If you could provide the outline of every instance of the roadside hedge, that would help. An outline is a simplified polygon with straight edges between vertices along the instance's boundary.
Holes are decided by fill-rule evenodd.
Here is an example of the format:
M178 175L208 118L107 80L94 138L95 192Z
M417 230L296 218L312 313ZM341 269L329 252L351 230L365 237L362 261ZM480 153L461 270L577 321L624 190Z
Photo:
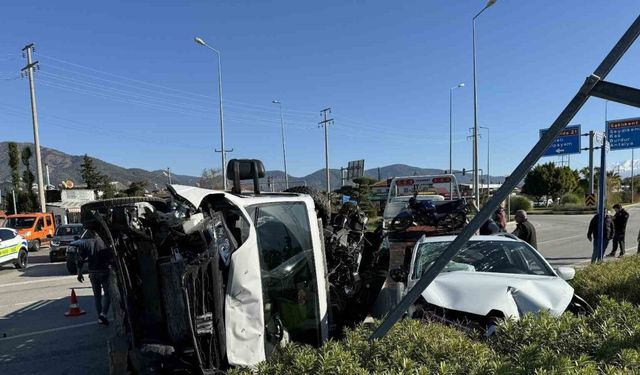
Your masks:
M400 322L381 340L368 341L374 326L364 325L348 331L342 341L331 341L319 348L293 344L277 350L273 358L254 369L234 369L229 373L235 375L256 373L265 375L286 374L491 374L499 375L558 374L594 375L599 374L640 374L640 257L627 257L619 261L595 264L578 271L572 283L577 292L597 308L591 316L579 316L569 313L554 317L547 313L525 316L519 320L507 320L500 323L496 334L488 339L474 332L465 332L439 323L406 319Z
M560 202L561 205L565 205L569 204L578 205L582 204L584 202L584 198L575 193L566 193L561 197Z
M528 212L532 210L532 205L531 201L527 198L523 196L517 195L519 196L512 196L510 199L510 207L511 213L515 213L516 211L521 209Z
M577 270L575 278L570 283L574 288L576 293L583 298L593 306L597 306L602 296L606 296L618 301L627 301L635 305L640 305L640 256L627 256L619 260L594 264L582 269Z

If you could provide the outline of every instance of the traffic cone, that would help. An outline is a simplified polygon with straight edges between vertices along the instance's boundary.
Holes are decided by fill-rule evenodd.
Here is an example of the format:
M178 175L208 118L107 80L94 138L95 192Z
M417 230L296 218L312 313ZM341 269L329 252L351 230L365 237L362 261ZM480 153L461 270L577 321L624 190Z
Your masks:
M70 304L69 311L65 313L65 316L70 317L72 317L82 315L86 313L86 311L80 309L78 303L77 297L73 288L71 293L70 300Z

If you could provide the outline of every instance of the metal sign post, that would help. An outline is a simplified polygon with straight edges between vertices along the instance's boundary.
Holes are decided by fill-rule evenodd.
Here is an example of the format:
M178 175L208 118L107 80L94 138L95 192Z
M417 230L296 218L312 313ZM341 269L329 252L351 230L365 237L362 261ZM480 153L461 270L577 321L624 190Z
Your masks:
M462 231L426 271L414 286L406 294L396 307L391 310L383 322L373 333L369 338L373 339L382 338L404 314L411 305L415 302L450 261L468 241L526 175L554 141L556 137L568 124L591 96L596 96L635 106L640 108L640 90L612 84L604 80L616 64L638 37L640 33L640 15L624 34L592 74L587 78L578 91L547 131L518 165L510 176Z
M607 141L606 136L602 135L601 159L598 194L598 207L597 240L597 252L596 260L600 261L603 259L605 250L604 229L605 217L606 209L605 205L606 195L606 155L607 149L606 145Z

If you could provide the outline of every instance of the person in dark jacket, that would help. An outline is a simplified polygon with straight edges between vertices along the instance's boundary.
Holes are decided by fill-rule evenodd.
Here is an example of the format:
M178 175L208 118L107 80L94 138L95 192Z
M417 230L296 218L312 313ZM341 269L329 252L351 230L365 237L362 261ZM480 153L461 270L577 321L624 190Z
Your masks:
M515 212L516 229L511 233L515 236L531 245L533 248L537 249L537 237L535 227L528 221L527 212L523 210L519 210Z
M604 254L609 242L613 238L614 232L614 228L613 221L608 211L605 213L604 228L604 239L602 252L598 252L598 231L597 229L599 214L595 214L591 220L589 226L587 236L588 240L593 243L593 249L591 262L593 263L602 260Z
M502 232L497 224L493 219L489 218L480 228L479 231L480 235L493 235Z
M611 253L606 256L614 257L619 247L620 249L619 257L623 257L625 253L625 236L626 228L629 216L628 212L622 208L620 204L616 204L613 206L615 213L613 219L614 230L613 241L613 247Z
M109 288L110 267L113 261L113 257L111 249L107 247L100 237L95 232L89 231L89 238L78 240L73 243L78 249L76 261L77 263L77 280L82 283L84 279L82 272L82 267L85 261L88 263L89 278L91 283L95 301L95 305L99 323L105 325L109 324L107 316L111 302Z

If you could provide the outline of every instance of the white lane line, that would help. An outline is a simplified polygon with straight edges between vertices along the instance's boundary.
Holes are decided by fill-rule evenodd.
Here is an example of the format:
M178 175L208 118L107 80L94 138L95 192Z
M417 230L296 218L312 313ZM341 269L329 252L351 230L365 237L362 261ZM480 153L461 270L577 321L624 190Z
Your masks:
M575 238L584 236L586 239L586 235L581 234L577 234L579 235L576 235L560 238L549 240L541 241L537 242L540 244L545 243L547 243L559 241Z
M1 342L13 339L26 337L43 334L71 329L76 328L92 325L96 325L99 323L91 321L93 322L80 323L73 325L66 326L49 329L21 334L13 336L9 336L0 338L0 342Z
M73 277L71 276L67 277L63 277L51 278L44 279L34 280L19 282L3 284L0 284L0 288L4 287L15 286L31 284L36 283L50 282L57 281L67 281L67 279L71 279Z

